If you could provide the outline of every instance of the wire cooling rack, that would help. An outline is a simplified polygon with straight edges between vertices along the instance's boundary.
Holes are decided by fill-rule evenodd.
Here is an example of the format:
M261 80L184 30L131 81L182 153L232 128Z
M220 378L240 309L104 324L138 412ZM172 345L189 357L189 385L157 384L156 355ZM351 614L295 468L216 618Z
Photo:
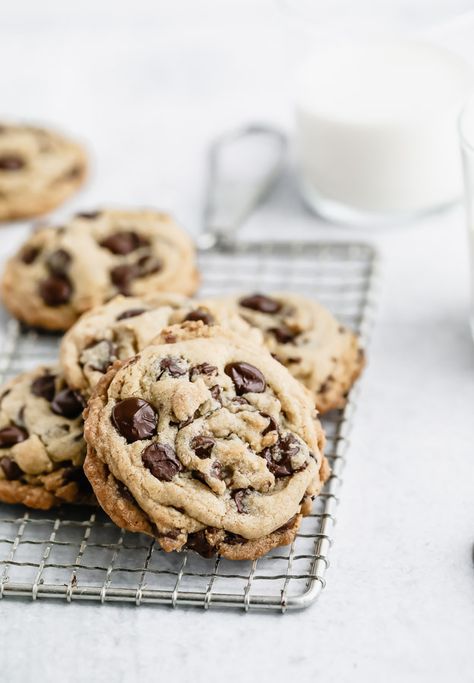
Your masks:
M324 586L341 480L357 393L355 386L344 411L335 411L323 420L327 435L327 454L333 472L323 492L314 503L313 513L305 518L292 546L278 548L256 561L207 560L189 551L166 554L148 536L121 531L99 509L66 507L57 513L32 511L20 506L0 505L0 597L53 598L65 601L86 601L166 604L171 606L228 607L287 610L306 607L314 601ZM371 326L377 265L377 258L372 248L366 244L326 243L289 244L285 243L242 243L232 249L214 248L201 254L201 271L204 275L202 295L234 291L264 291L291 290L315 297L334 312L340 320L358 332L366 346ZM58 338L22 332L15 320L7 321L3 347L0 356L0 382L38 363L54 361L57 355Z

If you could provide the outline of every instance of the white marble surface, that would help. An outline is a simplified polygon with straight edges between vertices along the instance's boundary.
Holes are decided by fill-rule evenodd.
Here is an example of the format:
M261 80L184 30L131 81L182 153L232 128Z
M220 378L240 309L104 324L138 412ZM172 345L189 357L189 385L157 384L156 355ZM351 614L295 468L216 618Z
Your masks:
M9 599L0 603L1 679L9 682L50 681L262 681L473 681L474 596L472 546L474 540L473 449L474 349L467 326L468 290L467 249L460 207L413 226L367 235L327 227L304 212L296 198L291 181L284 181L245 231L255 236L287 235L318 238L324 235L365 237L376 240L384 256L384 276L379 313L355 426L326 590L313 608L286 616L50 603L22 603ZM206 143L215 133L244 120L263 118L286 125L290 122L289 83L293 55L282 35L271 0L240 0L96 2L68 3L22 0L3 7L0 28L0 114L52 121L80 134L93 148L96 169L88 187L71 208L109 202L155 204L173 210L192 231L198 231L203 187L203 155ZM461 21L442 36L474 61L471 24ZM14 249L27 227L2 228L1 256Z

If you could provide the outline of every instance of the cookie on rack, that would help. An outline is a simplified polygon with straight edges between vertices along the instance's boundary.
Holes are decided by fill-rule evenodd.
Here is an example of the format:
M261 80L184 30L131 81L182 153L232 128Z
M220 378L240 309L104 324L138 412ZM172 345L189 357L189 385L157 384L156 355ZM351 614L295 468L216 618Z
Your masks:
M109 300L119 293L129 296L141 296L155 292L175 292L188 295L194 293L199 281L195 260L195 251L191 240L168 215L153 211L137 211L104 210L78 214L63 226L42 228L31 235L15 256L8 261L2 280L2 297L6 306L14 316L31 326L53 330L66 330L86 311Z
M8 503L22 503L28 507L47 510L63 503L88 503L93 498L82 468L85 455L82 412L85 404L81 396L67 387L57 367L43 366L22 373L3 386L0 391L0 501Z
M262 332L266 346L275 358L288 368L292 375L310 389L315 397L317 409L322 413L344 406L349 390L359 375L364 365L364 354L357 335L343 325L323 306L317 302L301 295L292 293L277 293L269 295L255 293L221 298L220 302L237 312L251 325Z
M201 321L208 325L219 324L261 344L261 334L249 326L237 313L230 313L227 307L211 301L195 301L181 295L164 293L140 297L125 297L120 295L103 305L95 308L82 316L63 337L60 348L60 363L69 386L80 391L84 396L89 396L93 388L115 360L124 360L136 354L146 346L167 326L186 321Z
M59 205L81 186L87 174L87 160L85 151L80 145L54 131L29 125L0 123L0 221L31 217L46 213Z
M192 549L207 557L217 554L232 559L254 559L294 539L303 515L310 513L312 497L319 493L329 472L323 453L324 437L310 393L261 347L249 343L230 331L196 321L164 329L158 341L127 361L117 361L97 385L86 411L85 433L88 449L84 468L101 506L120 527L153 535L165 551Z

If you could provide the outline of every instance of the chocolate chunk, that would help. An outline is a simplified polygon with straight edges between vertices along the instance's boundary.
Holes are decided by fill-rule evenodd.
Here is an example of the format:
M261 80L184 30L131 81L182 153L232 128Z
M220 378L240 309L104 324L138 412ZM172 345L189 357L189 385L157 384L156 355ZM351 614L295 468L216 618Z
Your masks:
M93 220L101 215L101 211L92 211L90 212L80 212L76 214L76 217L81 218L88 220Z
M245 362L236 362L234 363L230 363L225 366L225 373L232 379L237 394L240 395L250 392L255 393L261 393L265 391L266 387L266 382L264 377L260 370L254 366Z
M134 251L140 247L149 245L148 241L132 231L116 232L100 242L100 246L105 248L117 255L126 255Z
M11 154L6 154L0 157L0 171L15 171L23 169L25 165L25 161L20 156Z
M46 305L53 307L59 306L67 303L70 299L73 291L71 283L67 277L59 275L51 275L47 278L39 283L39 293Z
M46 265L50 272L56 275L62 276L66 274L68 270L72 260L71 256L66 250L62 249L58 249L50 254L46 260Z
M163 373L167 371L171 377L178 377L186 374L186 370L180 363L180 359L171 357L163 359L160 363L160 367L162 371L158 379L160 379Z
M13 446L18 443L25 441L28 437L28 432L24 429L15 425L11 425L0 429L0 448L8 448Z
M150 255L144 255L137 261L136 265L137 273L136 277L143 277L159 272L162 268L162 262L157 258Z
M83 166L79 164L75 164L62 176L66 179L71 179L71 180L75 179L79 177L83 174Z
M121 313L116 319L118 321L138 316L147 311L145 310L147 309L140 308L136 308L138 309L129 309Z
M23 472L14 460L6 456L5 456L0 459L0 466L7 480L17 480L22 476Z
M36 247L29 246L25 246L21 252L20 257L23 263L30 265L34 262L40 253L40 249Z
M224 541L226 544L231 545L239 545L244 544L248 542L245 538L237 534L236 534L229 532L225 535Z
M137 274L136 266L124 264L114 267L110 272L110 276L112 282L122 294L127 295L130 293L130 285Z
M50 374L46 374L39 377L34 380L31 385L31 391L35 396L40 397L50 402L53 400L55 393L55 384L56 376Z
M144 465L151 473L156 478L163 481L171 481L177 473L183 469L181 463L178 459L174 450L171 446L164 444L152 443L142 452L142 461Z
M282 304L276 300L261 294L255 294L244 298L239 301L239 304L244 307L263 313L272 314L279 312L282 308Z
M197 308L189 313L187 315L184 319L186 321L202 321L206 325L210 325L214 324L215 320L213 316L208 312L201 308Z
M211 454L215 441L213 438L202 435L198 435L193 438L191 442L191 447L199 458L204 459L209 458Z
M119 495L126 500L131 503L135 503L136 502L133 496L128 488L124 483L119 480L116 480L117 488Z
M236 505L238 513L247 514L248 510L246 505L246 501L247 495L249 491L248 489L239 489L232 491L231 495Z
M51 404L51 408L52 412L68 419L74 419L80 416L85 406L84 400L79 392L68 388L57 393L54 398Z
M220 401L221 397L221 393L220 388L218 385L214 385L214 386L210 388L210 392L213 399L217 401Z
M192 381L199 375L204 375L209 377L213 375L213 374L217 374L218 370L216 366L211 365L207 363L203 363L198 365L191 368L190 373L190 380Z
M128 443L132 443L138 440L150 438L156 433L157 421L157 415L152 405L145 400L134 397L130 397L119 402L112 408L112 422L119 433L125 438Z
M214 547L210 545L207 539L206 535L205 530L202 530L188 535L186 545L186 549L190 549L197 553L203 557L208 559L213 557L215 553Z
M223 469L221 464L220 462L216 460L211 466L211 475L216 478L220 480L223 480L228 473L226 469ZM230 477L230 472L229 475Z
M291 475L295 471L292 466L291 457L296 455L300 449L300 445L297 439L291 433L280 437L277 443L264 449L260 455L266 459L268 468L277 478ZM304 467L298 469L304 469Z
M269 332L273 334L279 343L284 344L288 343L293 342L296 337L297 337L299 333L293 331L285 325L283 323L280 327L274 328L269 328Z
M269 420L269 422L266 428L262 431L262 435L265 435L273 431L278 431L278 427L276 422L274 418L266 413L260 412L260 415L265 418Z

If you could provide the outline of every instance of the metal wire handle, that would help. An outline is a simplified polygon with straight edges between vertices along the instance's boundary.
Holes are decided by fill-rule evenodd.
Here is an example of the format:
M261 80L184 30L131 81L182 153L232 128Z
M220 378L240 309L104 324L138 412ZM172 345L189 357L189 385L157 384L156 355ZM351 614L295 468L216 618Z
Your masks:
M203 219L204 229L199 240L199 246L204 249L212 247L217 243L224 244L232 241L237 230L248 217L263 200L279 176L283 168L287 144L286 136L279 130L269 125L256 123L225 134L218 138L210 147L208 159L208 177Z

